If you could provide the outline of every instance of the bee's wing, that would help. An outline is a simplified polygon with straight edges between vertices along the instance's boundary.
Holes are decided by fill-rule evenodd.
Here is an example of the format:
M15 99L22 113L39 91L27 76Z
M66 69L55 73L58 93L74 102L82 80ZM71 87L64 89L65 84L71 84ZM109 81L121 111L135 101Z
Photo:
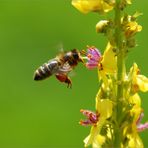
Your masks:
M57 45L59 52L64 53L64 50L63 43L61 42Z
M55 47L57 47L58 51L57 49L58 53L56 57L58 58L63 57L63 56L66 52L64 49L63 45L64 44L60 43ZM66 62L63 66L64 70L65 68L68 69L67 65L66 67L67 63Z
M60 54L63 54L64 52L64 46L62 42L59 42L58 45L57 43L55 47L58 54L56 55Z
M64 52L64 50L62 42L58 42L60 43L51 43L47 46L50 47L46 49L49 50L49 51L51 55L56 55L54 56L61 54L65 53Z

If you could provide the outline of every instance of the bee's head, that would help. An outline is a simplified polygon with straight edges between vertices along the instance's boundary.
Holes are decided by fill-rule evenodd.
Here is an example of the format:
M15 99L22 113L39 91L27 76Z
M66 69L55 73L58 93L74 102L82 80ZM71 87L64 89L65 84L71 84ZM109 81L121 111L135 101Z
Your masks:
M81 57L80 52L76 49L74 49L70 52L72 52L73 59L80 62L84 62L82 58Z

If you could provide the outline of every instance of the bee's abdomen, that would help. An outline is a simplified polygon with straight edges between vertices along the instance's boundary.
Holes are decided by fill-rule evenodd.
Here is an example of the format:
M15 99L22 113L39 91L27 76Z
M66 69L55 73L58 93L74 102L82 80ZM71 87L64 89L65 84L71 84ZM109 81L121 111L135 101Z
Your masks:
M58 71L59 67L59 64L57 60L55 59L51 59L53 60L48 61L48 63L46 63L39 67L35 72L34 80L42 80L54 74Z
M52 70L50 68L48 63L46 63L41 66L35 71L34 80L42 80L52 75Z

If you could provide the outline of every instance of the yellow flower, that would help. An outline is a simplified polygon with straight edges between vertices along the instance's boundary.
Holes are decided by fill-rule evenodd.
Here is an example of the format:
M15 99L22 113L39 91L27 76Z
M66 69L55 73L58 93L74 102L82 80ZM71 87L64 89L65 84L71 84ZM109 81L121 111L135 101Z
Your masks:
M125 36L128 38L134 36L136 33L141 31L142 30L142 26L140 25L138 25L138 23L134 21L135 22L131 22L127 23L127 25L125 27Z
M72 5L77 8L77 9L83 13L94 12L107 12L113 9L113 4L111 5L108 4L102 0L72 0Z
M139 74L139 70L137 65L135 62L132 68L131 67L130 73L132 73L132 88L133 92L137 92L139 90L143 92L144 92L148 91L148 78L146 76L142 75Z
M144 147L142 141L139 136L138 134L137 127L137 121L139 117L142 110L139 106L138 108L138 104L136 104L131 111L131 115L133 115L134 119L133 117L133 121L132 124L128 126L127 135L128 141L129 139L128 143L128 147L131 148L142 148ZM135 97L134 99L136 99Z
M133 118L133 122L136 126L136 123L142 111L141 106L141 101L140 97L137 93L135 94L129 98L129 104L130 102L133 106L131 110L130 109L130 113Z
M139 12L134 13L136 14L130 15L123 15L125 16L121 18L123 19L121 19L124 32L126 38L128 39L134 36L136 33L141 31L142 30L142 26L137 23L136 21L139 16L143 14Z
M128 100L130 104L134 104L134 107L140 107L141 105L141 99L139 95L137 94L139 93L137 93L133 95L128 99L130 100Z
M129 139L127 147L130 148L143 148L144 147L142 141L137 133L132 133L134 134L128 134L127 137Z
M93 143L92 142L92 147L95 148L101 148L103 144L104 144L106 140L105 136L103 136L99 134L100 135L97 135Z
M113 52L113 46L111 46L111 45L108 41L108 43L103 55L102 60L98 65L99 69L98 67L98 75L100 80L102 79L104 83L105 87L107 87L108 83L108 77L107 79L106 74L115 74L117 71L117 61L115 52Z
M108 99L102 99L96 98L96 109L98 113L99 111L100 115L100 119L103 118L107 119L108 118L112 115L112 106L113 108L112 102Z
M109 119L107 118L111 117L112 113L112 106L113 108L112 102L108 99L102 99L96 98L97 110L96 110L99 114L100 115L99 118L98 123L97 121L96 125L92 126L89 136L88 136L84 139L85 147L90 146L88 145L93 144L94 148L95 148L95 144L96 145L99 147L96 148L99 148L100 145L101 148L101 146L105 141L105 137L101 136L100 133L100 132L102 128L105 123L106 119Z
M86 63L86 67L89 69L98 68L98 74L100 80L101 78L106 86L108 82L107 76L106 78L106 74L116 74L117 70L117 61L116 54L113 50L114 47L109 43L111 42L108 42L107 46L104 52L103 56L101 56L101 54L99 50L95 47L89 47L87 51L87 56L88 62Z
M125 127L124 132L125 134L123 135L127 138L124 139L127 139L126 146L126 147L131 148L142 148L144 147L142 141L139 136L138 134L136 122L137 118L134 118L133 123L132 122L129 126L129 124ZM137 111L135 109L136 113L135 111L135 116L139 115L140 111L140 107ZM133 112L134 114L134 109ZM122 147L124 148L124 146Z
M102 57L102 59L98 64L98 76L99 80L103 80L103 82L106 88L107 88L110 83L108 78L107 75L108 74L116 74L117 70L117 60L115 52L113 51L113 47L110 43L109 41Z
M142 75L137 75L136 82L135 82L139 87L140 90L144 92L148 91L148 78Z
M140 138L138 134L137 127L137 122L140 115L142 111L141 106L141 100L138 94L137 93L135 94L129 98L129 103L133 105L132 109L130 111L130 115L132 118L132 122L128 124L126 124L128 125L124 128L123 133L124 136L126 140L127 138L126 147L133 148L143 148L143 144L141 139ZM123 144L123 148L125 147Z
M103 70L104 71L107 73L116 73L117 71L117 63L116 54L113 50L113 46L109 43L111 42L108 42L107 46L104 52L102 61L101 62Z
M109 83L108 84L109 80L106 75L106 72L103 70L98 70L98 76L99 80L103 80L103 84L101 85L105 88L103 89L108 89Z

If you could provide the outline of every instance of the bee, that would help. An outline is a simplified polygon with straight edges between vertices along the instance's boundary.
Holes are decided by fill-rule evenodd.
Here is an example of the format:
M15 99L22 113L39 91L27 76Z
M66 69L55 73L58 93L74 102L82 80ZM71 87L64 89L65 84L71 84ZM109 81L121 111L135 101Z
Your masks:
M34 76L34 80L38 81L39 80L43 80L53 75L55 75L55 76L60 82L64 82L64 83L68 84L67 87L72 87L72 82L70 78L68 77L68 73L72 71L78 64L80 62L84 63L83 62L83 58L82 60L81 54L77 49L73 49L73 50L66 52L61 53L54 58L50 60L46 63L45 63L36 70Z

